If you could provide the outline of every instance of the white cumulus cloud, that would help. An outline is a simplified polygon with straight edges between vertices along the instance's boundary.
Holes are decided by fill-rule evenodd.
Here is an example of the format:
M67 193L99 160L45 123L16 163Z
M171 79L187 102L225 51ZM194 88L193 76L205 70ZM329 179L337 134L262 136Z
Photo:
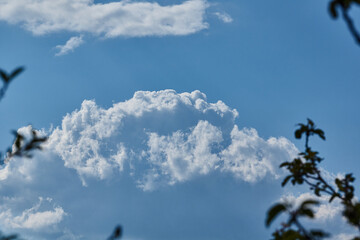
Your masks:
M149 162L154 166L152 170L156 170L156 176L164 176L168 178L168 183L173 184L177 182L181 182L187 180L195 175L204 175L215 169L219 163L220 160L216 153L212 153L212 148L221 143L222 139L222 133L220 129L212 125L206 121L200 120L196 126L187 134L181 131L177 131L168 136L160 136L156 133L151 133L148 141L149 151ZM151 186L147 180L142 187L146 190L151 190ZM152 176L147 176L148 181ZM154 175L154 171L148 174Z
M272 137L266 140L260 137L255 129L244 128L241 131L236 124L231 132L231 137L232 141L230 145L220 153L224 162L223 170L233 173L237 177L249 182L254 182L265 177L265 175L270 174L278 178L278 169L281 162L292 159L296 155L297 151L295 147L290 141L283 137L277 138Z
M124 36L131 37L154 36L177 35L185 35L197 32L208 27L208 24L204 21L204 17L208 4L206 0L189 0L178 4L162 6L156 2L138 1L131 1L127 0L119 1L112 1L105 3L94 3L95 0L0 0L0 20L13 24L19 24L32 33L38 35L63 31L82 33L88 33L108 37L113 37Z
M101 107L93 100L85 100L78 109L64 116L60 126L54 128L48 133L49 139L43 151L37 151L31 159L16 157L0 168L0 196L7 196L6 200L0 198L0 223L5 233L16 232L26 239L79 239L82 235L84 239L106 239L115 223L125 224L126 231L131 232L130 238L146 238L147 232L138 234L138 226L152 222L151 228L162 234L169 218L155 213L164 212L178 217L171 220L174 225L187 223L186 229L196 228L198 221L213 222L209 227L216 229L220 221L224 228L230 215L244 216L243 212L229 203L228 199L242 199L246 195L240 185L236 185L234 189L228 187L235 179L254 183L267 177L271 179L280 176L279 164L296 156L298 149L288 140L281 137L264 138L253 128L241 128L235 123L239 113L221 101L210 102L204 93L198 91L179 93L173 90L161 91L137 91L130 99L116 103L107 108ZM18 130L22 135L29 136L30 127L25 127ZM34 205L38 196L49 196L56 205L46 198ZM203 180L212 182L204 190ZM224 231L219 228L219 236L223 236ZM134 231L126 226L137 226ZM198 199L188 201L193 196ZM194 210L198 217L193 218ZM214 198L214 194L221 196ZM223 207L214 209L218 205Z
M0 216L0 221L5 224L6 227L11 228L18 228L31 229L36 230L55 225L63 220L63 219L66 214L62 207L56 206L49 210L45 210L41 211L40 208L42 206L44 199L41 196L38 203L32 207L23 211L20 215L14 215L10 207L6 206L7 205L1 207ZM51 203L52 199L48 198L44 200Z
M77 37L72 37L64 44L66 45L59 45L55 47L60 50L59 51L59 52L54 55L58 56L61 56L67 54L72 51L74 51L74 49L78 47L84 43L83 36L79 36Z
M132 98L124 102L120 102L107 109L100 108L93 100L86 100L82 103L81 108L65 116L60 127L56 128L50 136L48 148L60 156L64 161L66 167L75 169L85 185L88 177L104 179L128 170L130 174L138 176L138 186L146 190L151 190L161 185L187 181L197 176L204 175L217 170L225 173L229 173L245 181L254 182L262 179L268 175L278 177L278 165L283 161L288 160L296 155L297 149L290 141L284 138L271 138L267 140L261 138L254 129L247 129L239 130L235 122L238 112L222 102L211 103L207 102L205 94L198 91L190 93L177 93L173 90L149 92L143 91L136 92Z

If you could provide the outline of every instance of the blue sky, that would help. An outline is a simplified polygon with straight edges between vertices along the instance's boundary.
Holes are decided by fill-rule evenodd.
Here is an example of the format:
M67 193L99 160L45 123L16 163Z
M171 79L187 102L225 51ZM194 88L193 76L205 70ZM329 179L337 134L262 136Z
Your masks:
M96 1L78 0L36 1L2 0L0 4L0 68L9 71L20 65L26 66L26 71L13 82L0 105L0 147L5 150L12 141L10 129L25 129L29 123L51 136L46 149L30 160L16 159L2 170L0 218L4 231L21 233L26 239L104 239L118 222L124 226L124 239L266 239L271 233L264 226L265 213L269 206L283 196L302 197L300 189L280 187L282 172L277 169L278 164L296 154L296 148L302 150L302 143L293 138L294 125L311 117L326 134L327 142L313 141L314 145L326 159L323 166L332 174L351 172L360 177L357 159L360 153L359 70L360 50L353 40L343 22L331 20L328 14L326 1L213 1L209 0L175 1ZM334 234L350 232L338 219L324 215L319 224L334 226Z

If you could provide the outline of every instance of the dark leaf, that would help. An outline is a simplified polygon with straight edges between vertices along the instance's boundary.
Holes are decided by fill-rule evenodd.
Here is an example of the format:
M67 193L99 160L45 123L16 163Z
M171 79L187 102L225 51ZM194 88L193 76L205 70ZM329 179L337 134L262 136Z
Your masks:
M329 202L331 203L335 198L336 196L337 198L337 194L333 194L330 199Z
M16 68L11 74L10 73L9 80L11 80L21 73L22 72L24 71L24 67L20 67Z
M291 163L287 162L282 163L279 167L281 168L285 166L287 166Z
M321 230L311 230L310 232L312 236L321 237L328 237L331 235Z
M308 123L310 126L314 126L314 123L311 119L307 118L308 122Z
M332 18L336 19L338 16L336 8L338 4L338 2L334 0L335 1L331 1L329 5L329 12Z
M8 83L9 79L8 75L2 70L0 70L0 75L1 77L5 83Z
M283 233L282 238L280 239L285 240L303 240L307 239L299 232L291 229Z
M299 211L299 215L306 216L310 218L314 218L314 212L310 209L301 209L303 210Z
M325 135L323 131L324 130L319 129L315 129L317 130L314 130L314 134L315 132L321 139L325 140Z
M109 240L111 240L120 239L122 235L122 227L119 225L118 227L117 225L112 234L108 239Z
M270 227L271 222L281 213L285 211L286 211L287 208L286 208L285 204L283 204L279 203L270 208L267 214L266 223L267 228L269 225Z
M292 175L290 175L286 177L285 178L283 181L281 185L282 187L286 185L289 180L291 179Z
M300 209L305 208L309 205L318 205L319 203L319 202L315 200L310 199L308 200L303 201L300 207Z
M299 129L295 131L295 138L297 139L301 139L301 136L303 132L301 129Z

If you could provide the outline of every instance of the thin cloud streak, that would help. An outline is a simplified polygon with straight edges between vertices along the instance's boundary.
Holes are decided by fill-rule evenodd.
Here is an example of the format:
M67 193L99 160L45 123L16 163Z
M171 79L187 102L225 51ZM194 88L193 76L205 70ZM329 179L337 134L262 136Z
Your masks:
M74 49L78 47L84 43L83 36L78 36L80 37L72 37L64 44L66 45L59 45L55 47L60 50L59 51L59 52L54 55L56 56L60 56L68 54L70 52L74 51Z

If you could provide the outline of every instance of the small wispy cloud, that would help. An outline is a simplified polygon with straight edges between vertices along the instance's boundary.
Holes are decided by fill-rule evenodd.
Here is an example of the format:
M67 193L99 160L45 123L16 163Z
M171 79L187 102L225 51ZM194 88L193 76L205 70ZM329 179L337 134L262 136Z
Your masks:
M224 12L217 12L215 13L214 13L219 19L225 23L229 23L233 22L233 18L228 14Z
M84 43L83 36L78 36L76 37L72 37L63 45L57 45L56 48L59 49L59 52L54 55L56 56L60 56L68 54L70 52L74 51L74 49L78 47Z

